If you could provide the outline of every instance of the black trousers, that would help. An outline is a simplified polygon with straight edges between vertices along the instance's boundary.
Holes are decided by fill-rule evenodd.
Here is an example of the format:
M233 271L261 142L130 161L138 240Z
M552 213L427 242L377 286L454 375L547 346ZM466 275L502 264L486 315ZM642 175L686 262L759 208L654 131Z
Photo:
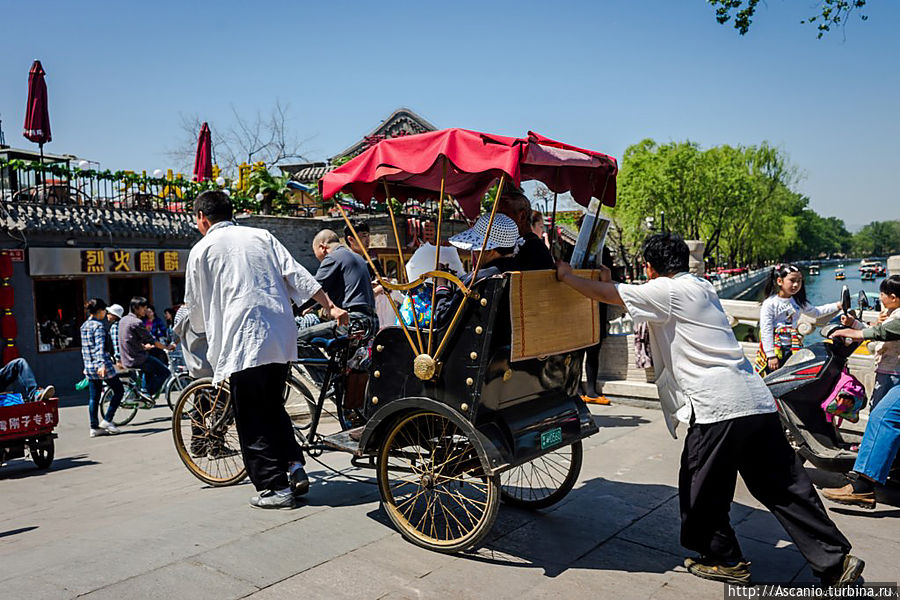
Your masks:
M681 545L706 556L725 561L743 560L742 550L728 518L736 484L736 475L740 473L750 493L773 513L817 574L838 565L851 546L828 516L800 461L784 436L777 413L743 417L710 424L693 424L688 431L681 460L679 491L682 522Z
M258 491L283 489L289 487L287 471L292 461L304 461L301 449L295 438L291 420L284 407L284 392L289 364L268 364L251 368L232 374L230 378L230 392L235 413L236 426L244 462L251 480Z

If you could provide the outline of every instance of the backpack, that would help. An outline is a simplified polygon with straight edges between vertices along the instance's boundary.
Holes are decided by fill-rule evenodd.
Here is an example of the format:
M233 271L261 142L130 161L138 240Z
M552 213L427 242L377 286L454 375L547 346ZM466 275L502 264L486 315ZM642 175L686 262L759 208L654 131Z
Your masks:
M822 409L826 412L826 419L832 423L836 417L838 427L844 418L852 423L857 423L859 419L859 412L867 405L868 401L865 389L862 383L848 371L844 370L830 395L821 405Z

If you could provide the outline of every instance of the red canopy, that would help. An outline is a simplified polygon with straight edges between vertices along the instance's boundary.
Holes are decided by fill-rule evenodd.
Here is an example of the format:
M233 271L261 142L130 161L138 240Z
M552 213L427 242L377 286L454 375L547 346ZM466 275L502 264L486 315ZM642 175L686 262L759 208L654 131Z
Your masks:
M519 148L513 138L498 138L462 129L448 129L383 140L348 162L325 175L320 182L323 198L328 199L341 191L350 192L359 202L367 203L374 197L382 201L385 195L381 181L385 178L391 185L391 192L401 200L412 198L423 199L436 196L440 189L444 163L443 158L447 159L447 174L444 192L455 197L467 215L473 217L478 215L481 199L492 183L504 173L517 184L520 180L519 167Z
M193 172L193 180L200 182L212 179L212 154L211 133L208 124L204 121L199 135Z
M52 140L50 125L47 95L47 89L45 79L45 73L39 60L35 60L29 73L28 94L23 134L28 140L42 145Z
M612 206L615 202L615 177L617 170L615 159L606 155L561 143L530 132L526 139L492 135L460 129L447 129L384 140L324 176L320 183L323 198L330 199L340 192L350 192L359 202L368 203L373 197L383 201L385 194L381 180L386 180L390 185L392 195L403 201L411 198L422 199L436 196L440 189L444 162L441 158L447 158L447 176L445 182L445 192L456 198L466 215L471 218L478 216L482 196L504 172L517 187L523 180L540 180L555 192L571 192L575 200L586 207L591 197L602 197L603 203Z
M541 181L552 191L559 193L570 193L575 201L587 208L592 197L600 199L602 203L608 206L616 206L616 187L617 163L615 158L601 153L576 147L544 137L539 134L529 131L526 139L522 141L526 149L521 169L522 180L534 180Z

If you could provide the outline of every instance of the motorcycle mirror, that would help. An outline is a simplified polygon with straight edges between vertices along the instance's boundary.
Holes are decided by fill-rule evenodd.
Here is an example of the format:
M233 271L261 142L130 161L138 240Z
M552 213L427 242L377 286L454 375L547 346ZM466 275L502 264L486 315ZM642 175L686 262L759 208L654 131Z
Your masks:
M858 306L863 310L868 310L870 307L870 305L867 294L862 290L860 290L858 296Z
M842 288L841 297L841 306L842 312L846 315L851 307L851 299L849 289L845 284Z

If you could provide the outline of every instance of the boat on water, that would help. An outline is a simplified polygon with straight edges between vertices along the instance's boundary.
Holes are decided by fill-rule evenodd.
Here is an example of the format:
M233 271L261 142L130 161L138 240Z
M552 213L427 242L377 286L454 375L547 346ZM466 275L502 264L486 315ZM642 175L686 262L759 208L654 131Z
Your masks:
M835 280L843 280L847 278L843 269L840 268L835 271Z
M874 281L876 278L876 269L867 269L861 272L861 281Z
M820 275L820 266L817 264L810 264L808 268L809 269L808 274L811 276L816 276Z

